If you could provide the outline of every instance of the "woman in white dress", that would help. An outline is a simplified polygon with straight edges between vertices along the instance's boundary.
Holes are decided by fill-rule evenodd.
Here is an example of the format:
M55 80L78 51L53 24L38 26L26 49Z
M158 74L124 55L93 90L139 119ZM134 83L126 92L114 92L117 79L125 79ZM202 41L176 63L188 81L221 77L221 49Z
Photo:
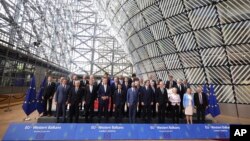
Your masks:
M192 122L193 124L192 119L194 104L194 100L193 96L191 92L192 92L190 88L189 87L184 95L183 100L183 107L185 108L185 112L186 118L188 124L192 124Z

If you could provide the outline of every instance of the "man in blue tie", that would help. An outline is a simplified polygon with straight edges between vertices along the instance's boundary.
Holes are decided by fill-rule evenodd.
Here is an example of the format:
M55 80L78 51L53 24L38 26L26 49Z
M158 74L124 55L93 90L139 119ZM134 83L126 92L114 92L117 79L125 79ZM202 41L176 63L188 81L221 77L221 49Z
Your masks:
M129 108L129 122L131 123L135 123L136 111L138 104L138 91L136 87L135 89L135 85L133 81L131 85L132 86L129 90L128 88L127 95L127 104Z
M103 83L99 88L98 93L99 107L98 105L99 119L99 124L101 121L101 117L103 114L104 113L105 118L105 122L108 122L109 114L108 116L108 111L109 101L111 94L111 90L107 83L108 82L108 78L107 77L103 77Z

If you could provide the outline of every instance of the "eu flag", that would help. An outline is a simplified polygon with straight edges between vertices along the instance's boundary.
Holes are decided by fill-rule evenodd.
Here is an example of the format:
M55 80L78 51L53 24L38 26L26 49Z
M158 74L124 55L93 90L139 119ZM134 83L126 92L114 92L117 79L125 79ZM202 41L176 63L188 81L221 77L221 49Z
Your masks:
M205 82L203 85L202 92L206 94L207 96L208 94L208 92L207 87ZM210 113L209 112L207 108L205 112L206 115ZM208 96L208 100L209 102L209 98Z
M36 108L39 114L43 113L44 111L44 107L45 109L44 104L44 103L42 99L42 98L44 91L47 79L45 78L47 77L45 77L40 86L40 89L37 96L36 103Z
M26 96L22 107L27 116L29 116L34 110L35 112L36 106L36 90L35 86L36 88L35 83L36 85L35 80L35 76L33 76L31 82L30 81L30 86L26 93Z
M211 84L210 87L209 102L208 108L208 112L214 117L219 115L220 113L220 109L216 98L213 84Z

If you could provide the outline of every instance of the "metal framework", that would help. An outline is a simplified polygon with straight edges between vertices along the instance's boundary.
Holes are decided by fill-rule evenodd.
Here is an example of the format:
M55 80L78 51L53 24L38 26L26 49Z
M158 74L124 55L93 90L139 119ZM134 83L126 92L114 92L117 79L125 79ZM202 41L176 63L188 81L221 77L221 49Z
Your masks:
M100 75L104 72L108 72L112 75L130 75L132 72L132 66L123 50L114 37L109 34L109 28L96 11L92 0L7 0L0 0L0 43L5 46L15 49L26 54L31 54L49 63L78 74L93 74Z
M133 64L138 75L146 79L150 76L166 80L169 74L173 75L176 79L188 79L193 88L206 82L215 84L216 93L220 103L231 103L250 104L250 13L250 0L96 0L96 5L105 12L102 17L106 17L113 28L116 36L121 45L123 45L131 56Z

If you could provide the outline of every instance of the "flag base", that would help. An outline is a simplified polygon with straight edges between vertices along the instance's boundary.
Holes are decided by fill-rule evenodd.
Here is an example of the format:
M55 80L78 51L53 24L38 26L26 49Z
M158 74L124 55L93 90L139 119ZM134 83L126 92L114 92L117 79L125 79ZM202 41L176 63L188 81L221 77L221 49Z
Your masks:
M26 121L30 121L32 119L29 117L27 117L23 120Z

